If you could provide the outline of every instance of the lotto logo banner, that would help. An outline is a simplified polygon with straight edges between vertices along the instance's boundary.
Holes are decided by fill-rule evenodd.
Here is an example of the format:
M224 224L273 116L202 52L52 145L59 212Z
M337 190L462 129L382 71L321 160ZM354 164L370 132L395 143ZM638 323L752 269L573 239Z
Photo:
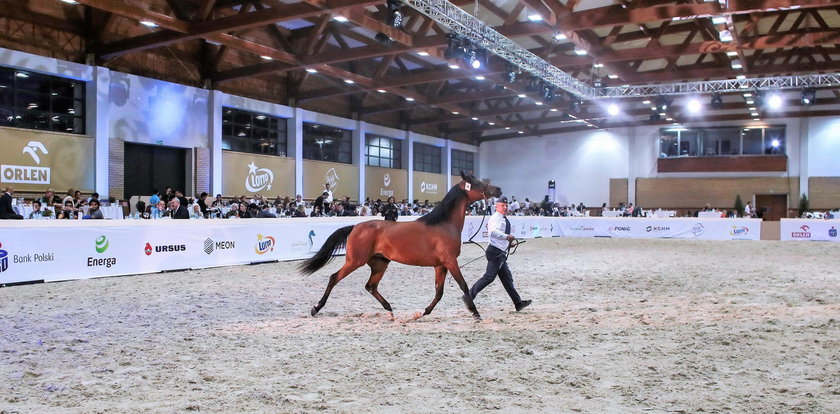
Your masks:
M806 219L781 219L780 226L781 240L786 241L819 241L840 242L840 237L838 237L838 229L840 229L840 220Z

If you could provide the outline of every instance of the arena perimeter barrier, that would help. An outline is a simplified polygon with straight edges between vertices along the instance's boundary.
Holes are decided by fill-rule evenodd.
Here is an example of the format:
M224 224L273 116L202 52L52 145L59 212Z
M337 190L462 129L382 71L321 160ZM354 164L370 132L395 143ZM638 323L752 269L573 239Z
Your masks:
M65 220L0 221L0 284L39 281L55 281L192 269L307 258L318 250L332 232L341 227L369 220L382 220L378 217L344 217L340 218L306 218L199 220ZM649 218L555 217L511 216L512 233L518 238L567 237L671 238L729 240L738 239L760 240L760 219ZM466 217L461 239L466 242L474 233L476 242L488 241L487 219L482 226L482 217ZM413 220L417 217L401 217L400 221Z
M840 220L806 219L781 219L780 226L780 239L783 241L827 241L840 242L840 237L838 237L838 228L840 228Z

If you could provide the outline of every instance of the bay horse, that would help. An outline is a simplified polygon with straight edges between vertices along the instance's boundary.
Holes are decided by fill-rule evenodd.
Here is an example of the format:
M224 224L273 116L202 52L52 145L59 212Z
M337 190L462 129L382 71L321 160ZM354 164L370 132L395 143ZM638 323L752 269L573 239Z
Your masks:
M392 307L378 291L378 285L391 261L409 265L435 267L435 297L421 316L418 311L415 318L430 314L442 296L446 274L450 272L464 294L464 302L474 317L480 320L480 316L468 291L468 287L460 270L457 259L461 251L461 237L467 205L492 196L499 197L502 190L461 172L462 181L452 187L441 201L431 212L411 222L396 222L381 220L368 221L336 230L313 257L304 260L300 267L302 274L312 274L332 260L336 251L346 246L345 263L339 270L331 275L323 297L310 311L314 317L325 305L333 287L352 272L365 264L371 268L371 275L365 287L393 317Z

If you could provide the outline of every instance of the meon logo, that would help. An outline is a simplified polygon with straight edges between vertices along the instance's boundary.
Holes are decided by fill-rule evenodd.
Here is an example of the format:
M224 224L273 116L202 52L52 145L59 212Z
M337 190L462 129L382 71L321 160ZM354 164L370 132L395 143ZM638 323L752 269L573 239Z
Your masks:
M610 228L609 226L609 231L614 232L627 232L631 231L630 227L628 226L611 226Z
M103 236L98 237L95 242L95 248L96 252L101 254L105 252L109 247L109 242L105 235L101 235Z
M336 168L330 168L325 175L325 183L329 183L331 191L335 192L337 187L340 180L335 169Z
M836 228L832 226L829 230L828 233L829 237L836 238L838 233Z
M438 187L436 183L431 183L421 182L421 184L420 189L422 193L436 194L438 190Z
M39 184L50 184L50 177L51 169L47 167L24 166L12 165L0 165L0 181L8 183ZM40 165L41 160L38 152L42 151L45 155L49 153L46 148L41 142L35 141L30 141L23 149L22 153L28 154L32 157L36 164Z
M655 232L670 231L670 227L666 226L647 226L646 228L646 232Z
M389 186L391 182L391 178L389 173L385 173L384 176L383 183L385 187L387 187Z
M257 237L258 239L257 243L255 247L255 252L261 255L273 250L274 246L275 246L276 242L275 238L271 236L264 236L260 233Z
M144 249L144 253L148 256L151 255L153 250L151 245L147 242Z
M4 250L0 249L0 274L8 269L8 252ZM0 243L0 248L2 248L2 243Z
M811 238L810 227L807 225L803 225L799 228L803 231L797 232L792 232L791 235L792 238Z
M245 186L248 191L253 192L258 192L264 189L270 190L274 177L273 173L270 169L264 168L258 168L253 161L248 166L249 172L246 177Z
M209 238L204 241L204 252L209 255L215 250L226 250L235 248L235 241L215 241Z

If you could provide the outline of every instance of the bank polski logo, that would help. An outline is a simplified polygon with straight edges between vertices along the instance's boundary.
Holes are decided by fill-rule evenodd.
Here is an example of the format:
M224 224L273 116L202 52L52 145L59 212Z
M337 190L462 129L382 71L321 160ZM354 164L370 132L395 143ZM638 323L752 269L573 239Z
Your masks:
M2 243L0 243L0 274L8 269L8 252L4 250L2 250Z
M387 187L389 186L391 182L391 178L389 173L385 173L387 174L384 174L383 181L384 186Z
M270 190L273 183L274 177L273 173L270 169L264 168L260 168L252 161L248 166L249 172L246 177L245 184L246 189L251 192L254 193L261 191L264 189Z
M331 168L326 173L324 178L325 182L330 184L330 191L335 192L338 185L340 179L336 172L335 168Z
M836 238L838 233L837 229L833 226L829 229L828 233L829 237L834 238Z
M51 169L47 167L26 166L12 165L0 165L0 181L7 183L36 184L51 184ZM40 165L41 161L39 151L46 155L50 153L40 141L31 141L23 148L22 153L28 154L32 157L36 164Z
M271 236L263 236L262 234L258 234L257 237L258 238L257 243L255 247L255 252L260 255L264 254L268 252L272 251L276 243L276 239Z
M98 237L95 242L95 248L96 252L101 254L105 252L109 247L109 242L105 235L101 235L103 236Z

